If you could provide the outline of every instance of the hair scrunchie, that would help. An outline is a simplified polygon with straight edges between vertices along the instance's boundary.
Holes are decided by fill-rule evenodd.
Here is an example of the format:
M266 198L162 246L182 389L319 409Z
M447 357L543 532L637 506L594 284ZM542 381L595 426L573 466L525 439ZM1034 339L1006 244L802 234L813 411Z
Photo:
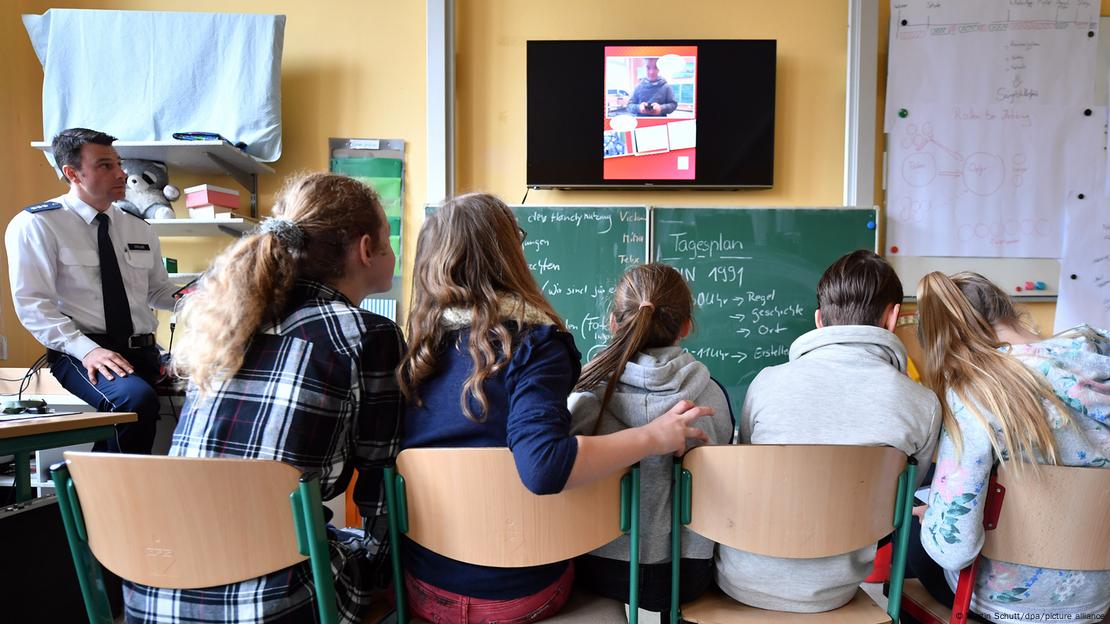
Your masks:
M269 234L273 236L286 247L292 251L299 251L304 249L305 245L305 234L302 228L293 221L284 217L268 217L261 222L259 229L259 233Z

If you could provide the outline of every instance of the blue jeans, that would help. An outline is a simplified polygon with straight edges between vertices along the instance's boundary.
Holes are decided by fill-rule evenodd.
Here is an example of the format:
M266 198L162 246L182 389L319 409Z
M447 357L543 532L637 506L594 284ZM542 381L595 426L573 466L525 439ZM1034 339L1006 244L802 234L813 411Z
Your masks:
M134 366L135 373L122 377L114 375L114 379L108 380L98 371L95 386L90 382L85 368L79 360L67 354L53 352L51 359L51 372L64 388L101 412L135 412L139 419L135 422L116 425L115 436L96 442L92 451L120 453L150 454L159 416L159 400L153 387L156 383L159 375L158 351L154 346L138 349L126 349L118 352Z

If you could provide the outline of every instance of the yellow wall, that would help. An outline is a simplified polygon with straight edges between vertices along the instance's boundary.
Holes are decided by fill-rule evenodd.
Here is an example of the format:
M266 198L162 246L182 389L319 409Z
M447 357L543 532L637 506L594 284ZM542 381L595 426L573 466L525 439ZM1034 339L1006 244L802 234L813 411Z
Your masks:
M522 0L457 0L458 190L488 190L516 203L525 192L525 42L530 39L643 38L770 38L778 40L774 189L727 192L534 191L529 203L562 204L591 202L670 205L839 205L842 195L847 0L781 0L771 3L754 0L704 0L677 8L672 0L564 0L553 4ZM8 0L0 11L0 85L0 165L6 192L0 207L0 226L5 226L21 207L65 192L44 159L27 144L41 138L41 70L19 18L22 13L41 13L51 7L284 13L287 18L282 74L284 151L275 175L261 178L260 207L265 215L281 177L296 170L327 168L326 138L333 136L402 138L407 140L405 213L405 265L409 268L425 201L425 3L420 1L342 0L314 3L291 0L100 0L72 1ZM20 326L12 308L5 258L0 259L0 332L9 339L9 366L28 365L42 349ZM229 239L166 239L165 254L179 258L182 271L200 270ZM887 37L885 25L879 32L879 129L885 89ZM1031 304L1030 310L1042 328L1051 328L1054 304ZM175 172L172 182L182 187L204 180ZM881 204L881 158L876 167L876 196ZM886 24L890 2L880 1L880 24ZM1110 13L1110 0L1101 0L1103 16ZM877 155L882 153L883 137L877 137Z
M689 191L531 191L527 203L546 204L586 203L680 205L838 205L842 203L847 0L778 0L774 3L755 0L708 0L677 5L673 0L562 0L558 2L535 2L531 0L460 0L457 16L458 190L485 190L499 195L512 204L525 195L526 121L525 42L530 39L683 38L778 39L774 189L727 192Z
M775 178L774 189L727 192L661 191L533 191L528 195L529 204L581 204L585 203L679 205L840 205L842 201L847 30L847 1L784 0L773 4L751 0L704 1L677 12L671 0L615 0L603 3L581 0L545 3L522 0L460 0L457 18L458 189L490 191L516 203L525 193L526 117L525 42L530 39L681 38L770 38L778 40L778 69L776 103ZM882 185L882 112L885 102L889 1L881 1L879 18L875 198L880 207L886 198ZM1054 303L1033 303L1025 305L1042 332L1052 332L1055 309ZM1110 0L1102 0L1103 14L1107 14Z
M66 191L39 153L28 146L32 140L42 140L41 103L42 71L20 19L21 13L41 13L51 7L66 8L275 13L287 15L282 70L283 155L272 165L277 174L260 178L260 209L267 214L282 176L300 170L327 170L327 138L332 137L402 138L406 141L405 248L415 248L415 235L421 219L426 176L425 117L425 5L422 1L390 2L386 0L329 0L323 3L294 0L128 0L79 2L16 0L4 2L0 11L0 55L3 59L0 96L0 170L6 191L0 206L0 229L23 207ZM9 337L9 366L27 366L42 353L42 348L19 324L12 307L5 255L0 290L0 333ZM219 249L231 242L230 238L212 239L163 239L164 254L180 259L182 272L202 270ZM204 180L235 188L231 179L200 178L171 171L171 182L181 188ZM166 342L165 314L160 339ZM411 267L411 253L405 259Z

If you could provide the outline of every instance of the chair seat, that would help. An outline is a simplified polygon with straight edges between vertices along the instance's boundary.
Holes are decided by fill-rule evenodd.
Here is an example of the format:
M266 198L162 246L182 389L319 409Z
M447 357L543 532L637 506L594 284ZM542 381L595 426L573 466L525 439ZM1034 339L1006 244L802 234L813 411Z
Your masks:
M902 611L923 622L929 621L924 616L932 617L938 622L945 623L950 622L952 613L951 608L940 603L931 596L918 579L906 579L903 586ZM914 609L919 609L925 613L916 613Z
M697 600L682 606L682 619L701 624L763 624L772 622L778 624L886 624L891 622L889 615L881 608L860 588L851 601L841 608L831 611L815 613L796 613L764 610L739 603L720 591L715 589Z

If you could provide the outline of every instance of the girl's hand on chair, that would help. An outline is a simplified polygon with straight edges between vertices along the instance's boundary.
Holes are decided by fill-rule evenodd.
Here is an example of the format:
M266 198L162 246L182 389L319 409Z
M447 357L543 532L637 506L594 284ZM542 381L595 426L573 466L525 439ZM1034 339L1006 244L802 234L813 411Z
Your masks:
M912 515L917 517L920 521L923 517L929 505L920 505L918 506L914 506L911 511Z
M667 412L642 428L649 434L655 447L653 454L673 454L680 455L686 450L687 440L691 439L705 443L710 442L706 432L691 426L694 421L705 416L711 416L716 412L713 408L705 406L698 406L686 399L678 403Z

